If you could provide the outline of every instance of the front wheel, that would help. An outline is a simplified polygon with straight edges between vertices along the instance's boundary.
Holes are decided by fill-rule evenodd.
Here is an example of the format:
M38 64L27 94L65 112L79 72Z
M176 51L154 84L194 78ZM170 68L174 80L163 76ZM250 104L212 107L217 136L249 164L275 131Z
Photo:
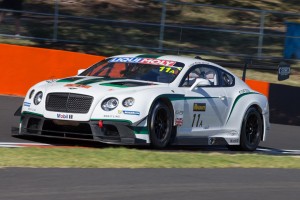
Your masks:
M240 145L238 146L229 146L227 147L231 150L252 151L256 150L260 142L262 133L263 131L263 121L261 115L257 109L253 107L250 107L245 114L243 119L241 132L240 139Z
M172 124L173 120L171 112L168 106L161 102L158 102L153 106L148 119L148 126L150 137L150 141L152 146L156 148L163 148L169 145L171 139L172 131Z

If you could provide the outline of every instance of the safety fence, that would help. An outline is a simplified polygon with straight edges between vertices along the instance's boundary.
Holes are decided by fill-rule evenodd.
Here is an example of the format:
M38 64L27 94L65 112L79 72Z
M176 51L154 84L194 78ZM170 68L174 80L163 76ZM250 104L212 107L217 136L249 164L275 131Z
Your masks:
M286 37L300 39L300 36L286 36L286 22L300 19L300 14L294 13L232 7L167 0L155 0L139 3L135 1L129 2L124 9L115 3L97 3L97 1L72 1L72 5L66 0L53 0L52 2L26 5L23 11L1 10L13 12L22 12L22 29L20 39L44 43L54 43L81 45L87 46L86 52L91 46L109 49L114 52L119 48L138 49L145 51L169 52L177 54L197 54L230 57L252 57L256 59L265 59L282 58L285 47ZM13 30L14 19L8 15L7 24L1 24L0 36L7 38L15 38ZM83 12L75 12L75 9L80 7ZM89 5L89 10L83 8ZM74 10L67 6L73 6Z

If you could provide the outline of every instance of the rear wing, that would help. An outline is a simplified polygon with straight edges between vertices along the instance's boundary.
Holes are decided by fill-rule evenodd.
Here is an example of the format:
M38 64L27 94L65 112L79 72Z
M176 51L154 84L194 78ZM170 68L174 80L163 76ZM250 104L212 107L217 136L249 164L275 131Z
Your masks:
M289 65L287 62L283 61L281 61L278 66L278 81L282 81L288 79L290 75L291 71L290 63ZM252 59L249 59L245 60L245 62L243 70L242 80L245 82L246 78L246 72L248 68L249 65L252 65Z

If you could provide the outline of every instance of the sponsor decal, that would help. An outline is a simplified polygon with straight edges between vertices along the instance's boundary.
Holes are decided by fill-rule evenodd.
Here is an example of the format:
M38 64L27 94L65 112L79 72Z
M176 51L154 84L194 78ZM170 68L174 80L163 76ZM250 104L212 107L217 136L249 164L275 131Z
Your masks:
M239 91L240 94L249 93L250 92L249 89L244 89Z
M117 58L112 58L112 59L108 61L110 62L118 62L133 63L138 63L144 58L129 57L115 57Z
M56 82L57 80L58 79L53 79L51 80L46 80L46 82L50 84Z
M228 135L233 136L238 135L238 132L236 131L230 131L228 134Z
M193 107L193 111L206 111L206 103L194 103Z
M230 143L239 143L239 139L230 139Z
M73 115L69 114L63 114L57 113L57 118L62 119L73 119Z
M138 111L133 111L123 110L123 114L130 115L140 115L140 112Z
M177 115L183 115L184 112L179 110L176 110L175 113Z
M30 107L31 105L31 103L29 102L25 102L23 103L24 107Z
M87 89L91 87L92 86L87 85L75 84L67 84L63 86L68 87L71 89L82 88Z
M165 60L158 59L152 58L148 58L130 57L117 57L112 59L108 61L111 62L117 62L134 63L150 64L155 65L172 66L176 63L175 61Z
M183 124L183 119L181 118L176 118L175 121L175 125L180 126L184 125Z
M36 112L36 109L32 108L29 107L28 110L34 112Z
M278 73L278 80L280 81L288 79L291 71L290 65L284 62L282 62L279 64Z
M120 118L120 115L104 115L105 118Z
M149 58L144 58L144 59L139 62L139 63L148 64L158 65L169 66L173 66L176 62L174 61L164 60Z

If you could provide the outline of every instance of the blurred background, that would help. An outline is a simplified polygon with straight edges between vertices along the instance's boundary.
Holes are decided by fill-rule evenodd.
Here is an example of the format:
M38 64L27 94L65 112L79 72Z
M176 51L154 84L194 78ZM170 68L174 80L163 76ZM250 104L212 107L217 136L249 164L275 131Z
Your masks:
M24 0L21 9L12 9L1 5L2 20L0 26L0 42L10 44L57 49L107 56L125 53L143 53L193 55L200 55L202 58L216 62L240 75L245 62L249 63L249 70L246 78L261 80L277 84L277 68L280 61L284 60L292 65L292 74L290 79L280 83L292 86L300 86L300 67L298 63L300 56L300 5L298 0L233 0L229 1L223 0L127 0L50 0L46 1L40 0Z

